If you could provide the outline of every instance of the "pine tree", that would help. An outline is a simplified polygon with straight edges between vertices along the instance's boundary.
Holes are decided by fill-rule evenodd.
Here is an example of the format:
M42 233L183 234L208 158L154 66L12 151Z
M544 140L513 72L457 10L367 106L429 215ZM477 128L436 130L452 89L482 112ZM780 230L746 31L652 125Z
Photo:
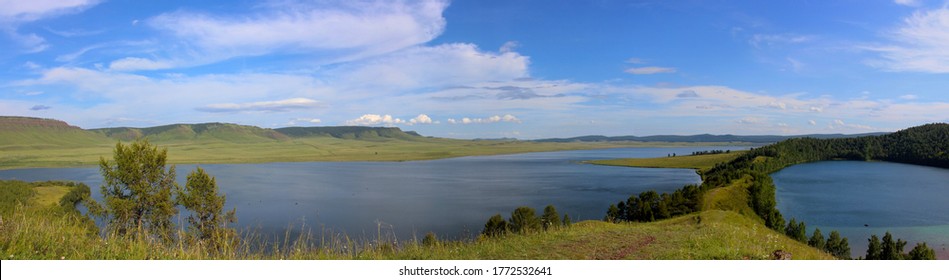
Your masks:
M505 234L509 231L509 226L507 222L499 213L489 218L484 227L482 234L489 237L496 237L501 236Z
M868 240L868 247L867 252L865 258L867 260L880 260L882 253L882 247L881 243L879 239L876 235L872 235Z
M510 227L512 232L523 234L537 232L542 229L540 219L536 216L534 208L523 206L517 208L512 212L510 222L509 220Z
M547 230L551 228L556 228L561 225L561 221L559 215L556 210L556 209L553 205L549 205L544 208L544 212L541 218L544 230Z
M936 260L934 249L929 248L925 242L923 243L917 243L915 247L910 251L908 257L912 260Z
M821 232L819 228L815 228L815 230L812 236L808 242L808 245L817 249L822 250L824 249L825 243L824 237Z

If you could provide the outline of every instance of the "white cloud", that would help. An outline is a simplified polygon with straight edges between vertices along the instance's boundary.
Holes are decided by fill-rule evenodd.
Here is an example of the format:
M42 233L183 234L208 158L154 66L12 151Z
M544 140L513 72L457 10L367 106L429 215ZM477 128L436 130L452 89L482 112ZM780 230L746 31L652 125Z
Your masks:
M756 48L760 48L766 46L780 45L793 44L797 44L809 42L814 40L816 36L809 35L787 34L755 34L749 39L749 43Z
M812 126L816 126L817 124L818 123L814 120L809 120L808 123L809 124Z
M34 21L40 19L58 15L78 12L95 5L101 1L95 0L32 0L28 1L16 0L0 0L0 22L21 21Z
M639 67L629 68L624 71L627 73L638 75L656 74L663 73L675 73L677 69L668 67L660 67L649 66L645 67Z
M508 81L528 77L529 58L514 52L498 53L482 52L474 44L442 44L444 45L414 47L382 57L338 69L331 74L338 76L340 83L368 88L375 92L390 91L396 90L400 92L408 88L424 88L454 86L468 86L489 81Z
M32 1L10 0L0 0L0 31L3 31L22 47L26 53L34 53L43 51L51 47L44 38L34 33L24 34L17 33L17 28L19 24L57 16L67 14L80 12L89 7L96 5L100 1L94 0L38 0Z
M429 124L438 123L433 121L428 115L424 114L421 114L416 117L409 120L408 124L412 125L413 124Z
M202 107L197 108L197 110L207 112L231 112L250 111L281 112L295 110L315 108L321 106L321 102L306 98L293 98L284 100L255 102L238 104L236 103L230 103L212 104Z
M311 125L315 124L319 124L322 122L321 119L315 118L295 118L286 123L289 125L307 124Z
M499 52L502 53L514 52L516 48L520 46L520 44L516 41L510 41L506 42L500 47Z
M899 97L900 99L907 100L914 100L918 99L918 96L916 95L911 94L907 94Z
M894 3L905 6L916 7L920 6L920 4L918 0L894 0Z
M444 32L445 22L442 13L448 4L444 1L377 1L373 2L349 1L332 2L333 6L326 3L305 3L292 1L266 7L256 14L231 17L182 11L160 15L149 20L150 26L165 31L178 40L200 51L200 59L209 61L187 61L191 63L207 63L240 56L254 56L278 52L315 55L327 63L345 61L388 53L427 42ZM169 58L174 61L185 62L183 58Z
M173 67L174 63L167 61L157 61L143 58L133 57L127 57L112 62L109 66L109 70L124 71L147 70L154 70L165 69Z
M878 67L889 71L908 72L949 73L949 8L945 7L939 9L918 11L904 20L903 25L889 34L893 42L891 45L864 47L866 49L877 52L882 56L880 60L867 62L872 66Z
M517 123L521 123L521 120L514 116L509 114L505 114L504 116L496 115L485 118L474 118L464 117L460 119L449 118L447 121L450 124L485 124L502 122Z
M357 125L361 126L378 125L388 125L403 124L406 122L403 120L398 118L394 118L390 115L366 114L356 119L350 120L345 122L346 125Z

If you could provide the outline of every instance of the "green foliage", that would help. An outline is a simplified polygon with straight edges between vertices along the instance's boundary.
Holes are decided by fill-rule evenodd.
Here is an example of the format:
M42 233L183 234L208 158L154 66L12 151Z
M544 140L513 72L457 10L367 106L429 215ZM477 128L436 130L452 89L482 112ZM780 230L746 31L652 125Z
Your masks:
M910 252L907 259L914 260L935 260L936 258L934 249L929 248L925 242L923 243L918 243Z
M541 220L544 231L552 228L556 228L561 226L561 220L559 215L556 209L553 205L549 205L544 208L543 216L542 214Z
M13 212L14 208L18 205L25 205L34 194L34 192L30 184L25 182L12 180L10 181L0 180L0 185L3 185L0 189L0 214L7 215Z
M625 201L621 201L617 204L611 205L604 220L608 221L619 222L623 221L644 222L666 219L690 213L698 210L699 202L701 198L699 187L695 185L687 185L682 188L675 191L671 194L666 193L660 194L652 190L643 192L636 196L631 196Z
M484 227L482 234L489 237L497 237L505 235L509 230L509 226L506 220L499 213L489 218Z
M882 239L880 258L882 260L899 260L903 259L903 251L905 246L907 242L900 239L894 240L894 237L887 231Z
M851 250L849 246L849 242L847 238L841 238L839 232L835 231L832 231L829 236L824 248L825 252L829 253L839 259L851 259Z
M563 220L562 220L564 228L565 227L569 227L572 225L572 221L569 215L568 214L564 214Z
M798 223L793 217L788 223L785 229L785 234L792 238L801 242L808 242L806 235L806 224L802 221Z
M187 176L187 182L184 190L178 190L177 202L192 213L188 218L190 235L195 239L211 243L218 247L223 243L235 237L235 230L227 228L228 224L236 222L236 208L224 213L223 210L226 199L225 195L218 195L218 190L215 179L207 174L202 168L198 167Z
M435 233L433 232L428 232L423 239L422 243L424 246L429 247L437 246L439 241Z
M882 245L878 236L874 235L870 235L872 236L868 239L868 247L865 258L867 260L880 260L882 255Z
M824 237L819 228L815 228L815 230L813 234L809 240L808 241L808 245L815 248L822 250L824 250L825 244L825 242Z
M119 235L152 236L167 240L173 237L174 226L170 218L178 212L171 196L178 187L175 181L175 166L166 169L167 150L150 145L147 140L135 141L127 146L120 143L116 144L112 162L100 157L100 168L104 184L101 188L106 207L105 213L108 217L108 227Z
M537 217L534 209L526 206L522 206L513 211L509 222L511 231L515 233L525 234L539 232L542 228L540 219Z

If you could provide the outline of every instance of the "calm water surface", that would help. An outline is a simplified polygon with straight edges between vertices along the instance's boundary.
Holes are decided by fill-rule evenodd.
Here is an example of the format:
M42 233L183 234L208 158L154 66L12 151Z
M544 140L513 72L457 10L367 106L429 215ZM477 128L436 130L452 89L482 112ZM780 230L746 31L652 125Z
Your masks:
M670 153L687 154L696 151L715 149L744 149L740 147L689 147L685 148L633 148L535 153L509 155L468 157L427 161L401 162L314 162L247 164L212 164L202 165L217 181L219 187L227 196L227 209L237 207L238 228L249 228L266 235L283 235L288 227L304 223L318 234L322 229L345 233L354 238L374 238L378 233L394 234L401 239L424 236L429 230L448 238L469 238L479 233L488 217L501 212L506 217L518 206L533 206L540 214L544 206L553 203L561 214L568 213L573 220L601 219L610 203L625 199L631 194L649 190L669 192L688 184L700 184L700 177L691 169L632 168L599 166L579 163L584 160L632 157L662 157ZM84 182L93 188L94 197L99 195L101 177L97 168L45 168L0 171L0 178L30 181L49 180L72 180ZM188 172L194 169L194 165L177 165L178 181L183 185Z
M865 256L868 238L873 234L881 238L888 230L897 238L909 241L904 251L908 252L918 242L926 242L929 247L935 249L939 259L949 259L949 174L948 169L884 162L826 161L792 166L772 174L777 190L777 207L786 219L794 218L805 221L810 235L815 227L819 227L826 237L831 230L837 230L848 239L854 257Z

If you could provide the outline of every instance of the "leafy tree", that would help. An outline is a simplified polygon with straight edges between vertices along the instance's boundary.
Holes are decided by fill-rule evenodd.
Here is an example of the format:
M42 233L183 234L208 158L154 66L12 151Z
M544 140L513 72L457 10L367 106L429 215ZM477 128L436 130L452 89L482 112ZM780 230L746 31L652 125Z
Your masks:
M867 260L880 260L882 253L882 245L879 238L875 235L871 235L871 236L868 240L868 247L865 258Z
M568 214L564 214L563 221L563 226L568 227L569 227L573 224L572 223L570 216Z
M833 255L839 259L850 259L851 251L849 246L849 242L847 238L841 238L839 232L835 231L832 231L825 245L825 251Z
M485 236L492 237L496 237L501 236L505 234L509 231L509 226L507 222L499 213L489 218L489 219L486 223L482 232Z
M888 232L886 232L882 240L880 259L885 260L899 260L903 257L902 253L905 246L907 242L900 239L894 241L892 235Z
M923 243L917 243L915 247L909 252L908 258L912 260L936 260L934 249L929 248L925 242Z
M618 222L620 221L619 216L620 218L619 208L615 205L617 204L611 204L608 209L607 214L604 218L604 221L611 222Z
M191 211L191 215L188 217L190 232L194 238L218 244L225 241L235 235L234 229L226 228L228 224L236 221L235 208L223 214L224 205L227 198L223 195L218 195L218 190L215 179L207 174L202 168L198 167L187 176L187 182L184 190L179 190L177 200L182 206Z
M167 241L172 238L174 226L170 218L178 212L171 195L179 188L175 181L175 166L166 169L167 149L159 149L144 140L138 140L126 146L121 143L116 144L112 162L100 157L99 164L104 183L101 188L106 208L89 207L94 212L107 217L108 227L120 235L149 236L159 237Z
M510 222L510 227L512 232L524 234L527 233L539 232L542 228L540 219L537 217L533 208L522 206L514 210L511 215Z
M544 230L547 230L551 228L555 228L561 226L561 221L556 209L553 205L549 205L544 208L544 212L541 218Z
M825 243L824 237L821 232L819 228L815 228L815 230L808 243L809 246L822 250L824 249Z

